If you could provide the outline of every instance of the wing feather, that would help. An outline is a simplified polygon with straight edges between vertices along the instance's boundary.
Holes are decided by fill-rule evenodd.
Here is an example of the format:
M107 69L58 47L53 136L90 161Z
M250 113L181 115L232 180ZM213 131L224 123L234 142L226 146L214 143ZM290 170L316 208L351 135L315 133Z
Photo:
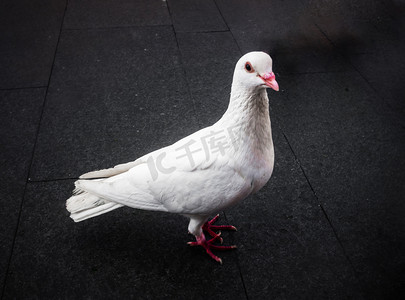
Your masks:
M112 177L100 180L78 180L76 184L79 189L116 203L139 209L165 211L178 213L201 214L215 212L248 195L251 191L251 185L232 164L234 160L230 150L226 153L219 151L213 151L207 152L206 142L203 137L211 135L212 131L209 126L167 147L157 150L142 157L133 162L120 165L113 168L87 173L81 176L82 179L92 178L100 175Z

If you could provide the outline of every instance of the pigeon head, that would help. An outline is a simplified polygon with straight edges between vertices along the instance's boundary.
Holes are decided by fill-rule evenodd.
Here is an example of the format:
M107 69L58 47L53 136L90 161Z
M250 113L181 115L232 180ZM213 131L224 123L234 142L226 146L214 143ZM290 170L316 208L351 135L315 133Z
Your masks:
M233 80L233 84L244 87L250 89L261 89L269 87L276 91L279 91L279 87L277 82L275 79L275 75L272 70L272 60L270 56L266 53L262 52L250 52L241 57L237 63L235 68Z

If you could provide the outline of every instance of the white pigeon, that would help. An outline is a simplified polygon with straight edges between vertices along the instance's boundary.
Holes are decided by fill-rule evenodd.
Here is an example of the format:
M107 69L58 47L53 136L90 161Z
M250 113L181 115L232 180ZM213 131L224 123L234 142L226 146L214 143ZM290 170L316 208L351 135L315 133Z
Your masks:
M267 86L278 92L279 87L272 69L272 58L264 52L250 52L241 57L237 63L234 72L229 106L222 118L213 125L200 130L168 146L145 155L132 162L118 165L113 168L90 172L82 175L75 183L74 195L67 200L66 205L72 219L77 222L106 213L123 206L147 210L168 212L182 214L190 219L188 231L196 237L196 242L188 242L193 246L202 246L211 257L222 264L221 259L212 253L211 249L220 250L231 249L236 247L215 245L216 240L221 242L220 233L214 232L220 229L237 229L228 225L217 226L213 224L219 216L208 222L209 216L237 203L264 186L272 174L274 163L274 152L268 106L269 102L266 90ZM211 235L212 239L206 239L204 231Z

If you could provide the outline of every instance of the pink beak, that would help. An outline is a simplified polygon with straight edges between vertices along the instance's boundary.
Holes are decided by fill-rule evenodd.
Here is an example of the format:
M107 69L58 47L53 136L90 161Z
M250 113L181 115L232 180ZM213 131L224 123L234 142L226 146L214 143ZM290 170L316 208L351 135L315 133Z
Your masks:
M276 80L275 79L275 74L272 72L268 73L266 73L262 76L260 76L263 81L264 81L266 85L276 91L279 91L279 86Z

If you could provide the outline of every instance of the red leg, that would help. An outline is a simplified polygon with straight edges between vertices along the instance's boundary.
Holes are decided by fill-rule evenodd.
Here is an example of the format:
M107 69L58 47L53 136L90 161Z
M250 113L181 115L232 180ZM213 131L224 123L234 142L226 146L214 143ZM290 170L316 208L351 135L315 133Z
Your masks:
M214 230L232 230L236 231L237 230L236 227L235 227L231 225L211 225L216 222L219 217L219 214L217 214L212 220L208 221L203 225L202 229L209 233L212 237L214 237L218 235ZM220 242L222 243L222 238L220 238Z

